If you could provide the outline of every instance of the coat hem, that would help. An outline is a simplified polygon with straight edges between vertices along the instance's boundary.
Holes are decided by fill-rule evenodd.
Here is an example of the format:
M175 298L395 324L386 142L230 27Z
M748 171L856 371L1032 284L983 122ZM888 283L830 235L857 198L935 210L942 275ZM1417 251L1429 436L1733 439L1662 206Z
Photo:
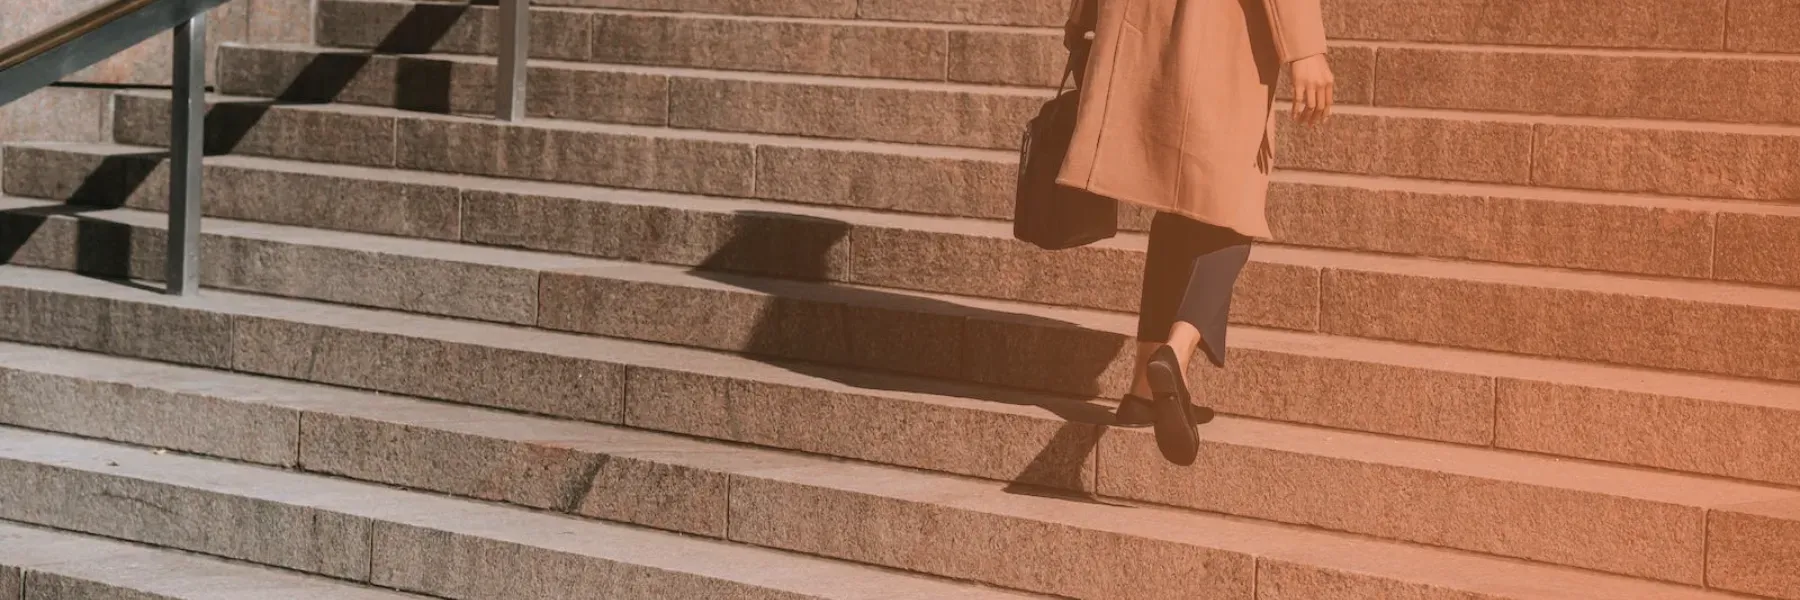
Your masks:
M1158 203L1154 203L1137 198L1111 193L1102 188L1078 185L1059 179L1058 184L1080 189L1121 202L1146 208L1155 211L1171 213L1203 223L1228 229L1241 235L1260 241L1270 242L1274 241L1271 231L1265 228L1261 231L1253 231L1219 222L1211 217L1202 216L1198 213Z

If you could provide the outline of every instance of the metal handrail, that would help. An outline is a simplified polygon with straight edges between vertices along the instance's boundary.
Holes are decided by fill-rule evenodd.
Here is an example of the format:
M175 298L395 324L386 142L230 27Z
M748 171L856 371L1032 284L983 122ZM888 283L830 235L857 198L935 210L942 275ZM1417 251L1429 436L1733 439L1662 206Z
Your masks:
M199 289L199 264L203 130L205 114L205 44L206 12L227 0L117 0L71 18L0 50L0 106L8 103L168 30L174 31L171 109L169 223L166 251L165 290L172 295L187 295Z
M174 30L171 113L169 218L165 276L166 292L171 295L186 295L199 290L203 144L205 112L205 43L206 11L228 0L117 0L62 22L24 40L0 49L0 106L168 30ZM530 0L501 0L501 43L496 90L496 119L517 122L525 117Z
M80 37L139 9L156 0L119 0L71 17L46 29L38 34L19 41L0 49L0 72L9 69Z

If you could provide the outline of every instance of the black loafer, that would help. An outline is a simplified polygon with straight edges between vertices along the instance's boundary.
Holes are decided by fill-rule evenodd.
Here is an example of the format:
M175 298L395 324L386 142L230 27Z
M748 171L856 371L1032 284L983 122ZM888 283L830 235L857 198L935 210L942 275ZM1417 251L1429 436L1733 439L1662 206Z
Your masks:
M1153 423L1158 448L1164 457L1172 463L1183 466L1191 466L1197 459L1199 440L1190 392L1173 348L1166 345L1157 348L1148 366L1147 373L1155 397Z

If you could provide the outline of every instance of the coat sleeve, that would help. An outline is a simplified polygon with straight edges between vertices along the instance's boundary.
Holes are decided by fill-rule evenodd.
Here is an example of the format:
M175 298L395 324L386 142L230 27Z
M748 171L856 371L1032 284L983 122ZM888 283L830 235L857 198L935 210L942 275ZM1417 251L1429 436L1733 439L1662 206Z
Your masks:
M1263 0L1274 37L1278 56L1283 63L1290 62L1326 52L1326 41L1320 0Z

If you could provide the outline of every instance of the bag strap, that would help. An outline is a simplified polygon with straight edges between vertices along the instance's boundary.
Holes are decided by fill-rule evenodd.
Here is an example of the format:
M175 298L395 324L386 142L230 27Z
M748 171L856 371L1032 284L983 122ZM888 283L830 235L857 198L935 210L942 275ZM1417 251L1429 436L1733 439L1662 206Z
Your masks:
M1077 64L1084 62L1090 55L1093 42L1094 31L1089 31L1084 34L1083 41L1078 44L1078 48L1070 51L1062 77L1059 83L1057 94L1059 96L1066 91L1073 77Z

